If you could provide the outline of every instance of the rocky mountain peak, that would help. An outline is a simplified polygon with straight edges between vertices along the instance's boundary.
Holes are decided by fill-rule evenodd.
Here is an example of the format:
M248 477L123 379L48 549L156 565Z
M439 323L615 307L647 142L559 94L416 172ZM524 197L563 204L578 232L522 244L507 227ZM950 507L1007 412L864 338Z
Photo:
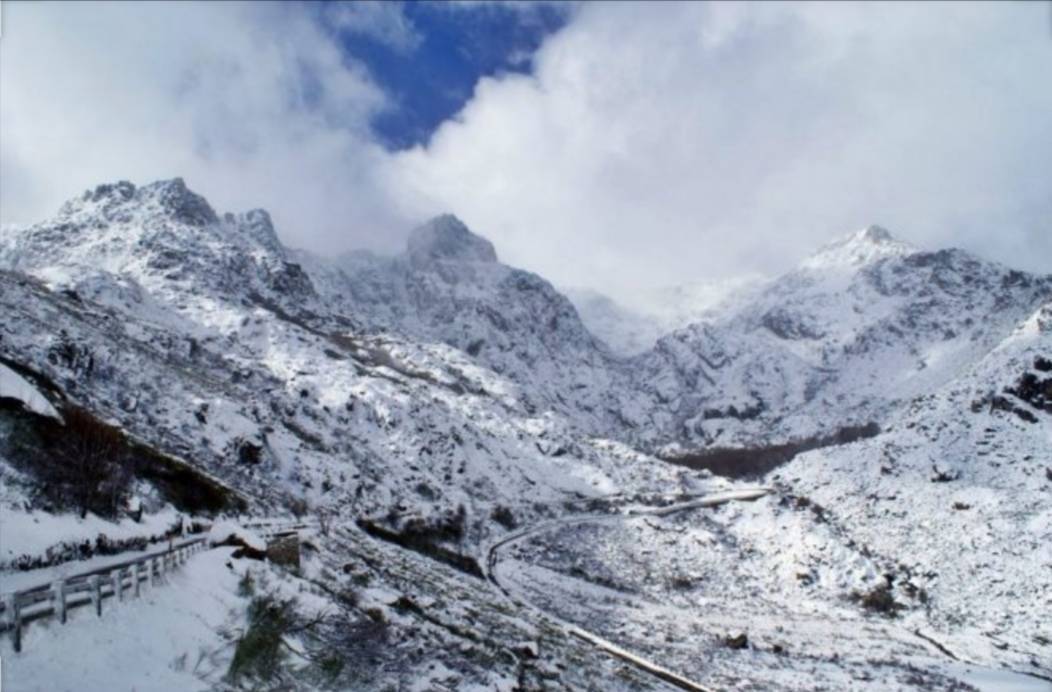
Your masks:
M161 206L164 211L180 222L195 226L201 226L218 222L218 216L204 197L190 190L185 184L182 178L177 177L169 180L158 181L145 186L139 190L139 194L144 200L153 199Z
M860 241L865 241L873 243L878 243L895 242L895 240L888 230L878 225L871 225L858 233L857 236Z
M97 186L92 190L85 191L82 198L87 201L100 202L107 200L112 200L120 202L128 201L134 197L136 190L136 186L132 183L128 181L118 181L120 182L109 184L101 184Z
M218 216L204 197L190 190L182 178L176 178L158 181L139 187L128 181L101 184L66 202L60 209L60 215L67 217L77 217L82 215L99 216L107 220L121 220L140 209L147 213L158 213L182 224L199 227L218 222Z
M429 221L412 232L407 243L407 254L412 265L416 267L424 267L436 261L444 260L478 262L497 262L497 257L494 247L490 241L473 233L456 217L450 214L444 214Z
M802 263L801 268L808 270L827 270L835 268L857 268L885 258L906 256L918 252L917 248L896 238L886 229L878 225L872 225L831 243L825 246Z

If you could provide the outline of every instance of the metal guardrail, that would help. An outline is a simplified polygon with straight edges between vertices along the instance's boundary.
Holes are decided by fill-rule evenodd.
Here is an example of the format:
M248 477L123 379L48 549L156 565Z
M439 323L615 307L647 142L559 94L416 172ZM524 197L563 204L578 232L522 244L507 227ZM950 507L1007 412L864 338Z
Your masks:
M22 647L22 629L29 622L54 615L64 624L69 610L92 605L101 618L104 599L115 598L119 603L127 596L140 596L142 583L147 581L150 587L156 586L165 573L185 563L190 556L207 548L207 537L201 536L184 542L167 550L84 572L71 577L57 579L50 583L5 594L0 612L5 616L2 630L10 631L14 652L20 652Z
M60 578L51 582L5 594L0 599L0 612L3 616L0 632L9 631L15 653L22 650L22 629L30 622L54 615L65 625L69 610L92 605L101 618L104 600L114 598L120 603L127 597L140 597L143 581L151 587L156 586L165 573L185 563L191 556L208 548L208 536L200 535L163 551L85 571L70 577ZM259 519L239 522L240 526L255 531L265 539L318 528L318 522Z

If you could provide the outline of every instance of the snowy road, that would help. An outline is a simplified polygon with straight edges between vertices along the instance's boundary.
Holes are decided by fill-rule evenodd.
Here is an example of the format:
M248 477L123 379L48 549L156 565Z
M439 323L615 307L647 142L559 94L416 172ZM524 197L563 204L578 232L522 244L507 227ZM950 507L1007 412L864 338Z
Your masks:
M624 514L574 516L543 522L517 530L500 538L487 548L485 571L487 578L509 599L539 612L558 623L571 634L588 642L614 656L674 687L695 692L712 692L712 689L682 676L626 649L600 636L547 611L512 593L508 587L499 581L498 570L500 551L536 534L571 525L609 523L642 516L666 516L679 512L705 507L711 507L733 501L752 501L769 494L773 491L768 488L749 488L706 495L698 499L657 508L630 508Z

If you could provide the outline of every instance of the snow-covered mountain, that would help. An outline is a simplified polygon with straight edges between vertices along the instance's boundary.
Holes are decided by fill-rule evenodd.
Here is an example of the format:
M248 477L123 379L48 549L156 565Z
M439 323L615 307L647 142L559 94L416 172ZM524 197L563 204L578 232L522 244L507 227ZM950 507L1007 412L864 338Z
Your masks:
M753 274L722 280L701 280L653 290L637 291L624 304L591 289L569 289L565 292L577 309L586 327L616 353L625 357L634 356L652 349L658 338L696 323L712 321L735 304L747 301L760 291L767 282L766 278Z
M220 218L204 198L189 190L180 178L138 187L126 181L99 186L64 204L55 217L21 230L6 228L0 243L0 259L7 268L33 274L53 284L94 294L99 277L113 277L131 300L143 290L161 301L183 310L210 300L229 304L272 301L288 311L305 316L318 305L312 283L297 264L289 261L287 252L278 239L268 213L258 209L242 214L225 214ZM212 315L217 321L230 315Z
M523 405L530 411L556 410L592 433L609 432L616 424L613 413L618 407L622 369L616 358L583 325L572 303L538 275L501 264L491 243L467 229L459 220L448 214L434 219L411 232L405 253L394 257L381 257L366 253L352 253L331 262L301 254L322 295L340 312L363 322L369 328L399 333L416 340L441 342L457 349L481 365L518 383Z
M50 556L54 541L83 540L85 525L58 514L41 524L41 484L26 454L78 407L130 435L140 455L132 490L156 517L170 518L189 501L171 478L192 477L239 500L210 510L269 512L297 506L351 528L357 520L429 546L472 578L460 579L372 546L360 530L319 541L310 579L331 597L362 567L347 557L366 555L375 582L366 597L406 638L419 624L405 613L428 610L444 664L487 684L492 666L524 680L521 633L529 611L479 577L498 537L519 526L515 584L541 598L549 613L594 629L720 688L746 680L763 689L803 689L806 669L827 686L905 686L918 669L935 688L955 689L934 640L963 660L1051 676L1047 626L1052 510L1052 278L1018 272L956 250L921 251L872 226L821 249L789 273L708 305L695 323L634 341L657 341L629 358L623 331L590 331L632 316L611 302L576 296L584 314L542 277L502 264L493 245L448 215L415 229L403 254L389 258L356 252L333 260L285 248L265 211L222 215L177 179L139 187L125 182L100 186L69 202L50 220L0 231L0 500L5 534L0 577L22 556ZM753 475L778 491L748 507L670 517L637 513L641 506L738 486L697 467L729 476ZM763 647L801 631L790 654L759 647L727 648L722 633L745 621ZM583 653L557 653L563 673L540 665L534 678L585 689L591 677L567 671ZM491 636L484 655L454 638L485 609ZM607 690L620 685L617 671L592 662ZM453 589L470 608L448 604Z
M566 417L573 405L537 405L534 391L571 402L589 366L605 377L605 354L578 322L572 306L539 277L496 264L491 246L445 217L413 233L407 257L381 261L376 280L331 269L309 277L278 240L265 211L220 216L178 179L137 188L129 183L103 185L64 205L55 218L23 229L6 229L0 244L3 320L0 330L0 356L58 385L56 395L90 408L151 444L269 502L298 497L314 505L339 507L353 516L389 513L438 517L464 506L468 523L484 536L494 507L505 506L529 514L536 503L627 489L617 478L626 473L648 487L677 486L683 474L622 446L594 440L580 432L591 420ZM385 321L400 332L375 333L361 327ZM498 313L484 295L491 288L506 311ZM546 351L564 344L566 359L555 359Z
M896 407L942 386L989 353L1025 318L1052 295L1052 276L1034 276L979 259L960 250L923 251L896 240L884 229L873 226L827 246L769 284L752 299L735 305L712 321L693 325L661 339L653 351L640 357L638 386L665 403L665 427L667 438L689 449L762 444L826 435L848 426L881 425Z
M719 512L562 527L522 542L507 569L520 591L572 623L616 633L618 643L720 688L748 684L761 689L962 689L1045 689L1052 678L1052 646L1046 614L1052 606L1052 327L1052 302L1046 302L1020 321L989 352L938 387L890 414L879 436L807 452L759 477L777 492L748 505L732 505ZM714 633L747 633L747 640L720 639Z
M631 357L650 350L661 336L670 331L664 327L661 321L652 315L634 311L618 303L608 296L590 289L568 289L566 294L576 308L585 327L617 355L623 357Z
M64 205L56 217L19 231L8 230L0 244L0 259L8 266L158 325L172 325L196 339L245 340L245 310L258 308L287 324L325 333L348 329L452 347L461 358L510 381L518 404L531 414L554 411L575 428L677 456L708 448L756 447L829 437L843 430L879 426L896 407L940 386L988 353L1019 321L1052 293L1052 278L1027 275L954 250L923 251L893 238L886 230L874 226L828 245L787 274L765 283L748 282L739 298L716 300L704 319L659 338L653 348L631 358L616 355L587 329L570 301L539 276L500 263L493 245L448 214L428 222L410 234L405 253L391 258L355 252L333 260L283 248L265 211L220 217L178 178L138 188L129 183L103 185ZM615 304L591 296L586 314L601 312L616 320L628 315ZM240 354L251 361L252 346Z

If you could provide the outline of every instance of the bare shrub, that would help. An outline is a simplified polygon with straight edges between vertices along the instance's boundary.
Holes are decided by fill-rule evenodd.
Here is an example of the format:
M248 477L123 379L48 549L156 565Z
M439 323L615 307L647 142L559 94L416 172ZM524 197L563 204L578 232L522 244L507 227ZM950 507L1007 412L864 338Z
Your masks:
M47 436L45 444L33 454L35 470L41 481L41 493L58 507L75 509L83 517L90 511L105 517L115 517L126 504L133 474L124 436L120 430L101 421L86 410L75 407L68 407L63 411L64 425L54 427Z

